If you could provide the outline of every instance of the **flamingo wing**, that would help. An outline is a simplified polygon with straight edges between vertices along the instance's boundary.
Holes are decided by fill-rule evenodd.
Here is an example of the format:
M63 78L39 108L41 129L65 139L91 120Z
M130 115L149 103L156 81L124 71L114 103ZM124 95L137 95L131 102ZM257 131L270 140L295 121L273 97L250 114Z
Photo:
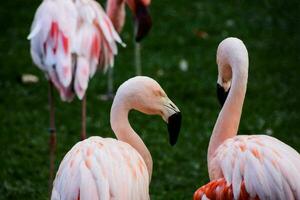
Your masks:
M75 91L79 99L83 97L87 88L89 79L94 75L98 66L105 71L106 71L108 67L112 67L114 62L114 56L117 55L117 42L123 44L119 36L115 30L110 20L106 14L103 10L100 4L93 0L77 0L75 4L78 11L79 21L76 32L76 39L74 43L74 52L77 56L76 65L75 79L74 86Z
M83 199L100 200L120 199L129 200L145 200L149 199L148 186L149 188L149 176L146 165L141 156L129 144L109 138L91 137L83 141L77 143L65 156L61 163L54 182L51 200Z
M87 88L89 79L94 75L98 65L105 71L108 67L112 67L114 62L114 56L117 55L117 42L123 44L118 34L115 30L110 20L100 5L100 4L93 0L78 0L74 1L70 0L44 0L37 10L34 19L31 30L28 38L31 42L31 55L34 62L37 66L45 72L46 76L50 78L55 87L59 90L62 100L72 100L74 91L75 91L79 99L82 99Z
M217 150L214 157L209 165L211 182L196 191L194 199L215 199L211 197L217 193L220 195L232 195L234 199L300 199L300 155L292 148L278 140L272 137L264 135L254 135L252 136L239 136L226 140Z
M72 95L68 95L68 87L70 86L72 78L72 67L71 46L73 39L74 32L76 28L77 12L75 7L71 0L60 1L58 0L44 0L37 10L33 22L30 33L28 37L31 43L31 55L34 63L47 74L45 75L50 78L59 91L63 100L68 100Z

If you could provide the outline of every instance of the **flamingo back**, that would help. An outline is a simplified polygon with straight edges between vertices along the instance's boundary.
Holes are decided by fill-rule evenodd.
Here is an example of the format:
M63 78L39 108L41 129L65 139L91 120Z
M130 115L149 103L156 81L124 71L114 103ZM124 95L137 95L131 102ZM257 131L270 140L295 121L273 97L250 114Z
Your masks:
M54 182L52 194L51 200L85 199L100 200L122 199L127 200L149 200L149 176L146 165L142 158L133 147L126 143L111 138L91 137L83 141L77 143L65 156L61 163Z
M262 199L300 199L300 157L299 153L289 146L278 140L272 137L264 135L253 135L251 136L237 136L227 140L221 145L217 149L209 166L210 179L214 182L218 182L220 184L217 180L221 179L226 182L226 187L232 187L233 199L238 199L243 192L243 187L251 199L257 198ZM209 184L204 188L206 188L215 184Z

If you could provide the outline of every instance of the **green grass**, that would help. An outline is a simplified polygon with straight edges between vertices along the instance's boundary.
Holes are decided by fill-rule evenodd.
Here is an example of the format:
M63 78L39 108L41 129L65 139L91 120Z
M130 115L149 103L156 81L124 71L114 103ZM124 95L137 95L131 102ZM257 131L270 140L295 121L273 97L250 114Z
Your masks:
M209 138L220 108L217 102L215 92L217 69L215 62L215 54L218 43L227 36L235 36L241 38L247 46L250 57L249 83L239 132L247 134L270 132L276 137L300 151L299 108L300 93L299 89L300 59L300 30L299 5L297 1L281 1L277 0L251 1L235 0L227 1L205 0L197 1L175 0L153 0L151 7L154 25L149 36L143 43L142 55L143 73L157 80L183 113L182 129L178 144L174 147L169 146L165 124L159 117L147 116L134 111L129 116L133 127L141 136L150 150L154 161L154 168L150 191L152 199L190 199L197 188L208 181L206 155ZM42 73L32 63L29 51L29 43L26 39L35 10L41 1L35 0L2 1L0 9L0 22L1 26L0 43L0 123L1 127L0 136L0 199L48 199L48 134L47 83ZM99 101L99 95L106 90L106 76L100 73L90 81L88 92L88 114L87 125L88 135L97 135L105 137L114 137L109 124L109 113L111 102ZM77 99L70 104L61 102L56 92L56 121L58 137L57 158L57 167L63 156L79 139L80 127L80 103ZM134 75L133 58L132 26L130 13L128 13L126 27L121 36L127 44L127 49L120 48L120 53L116 60L115 71L116 87ZM40 78L39 84L25 85L18 81L22 73L32 73ZM182 58L189 62L189 70L183 73L177 65ZM202 30L209 35L204 39L196 35Z

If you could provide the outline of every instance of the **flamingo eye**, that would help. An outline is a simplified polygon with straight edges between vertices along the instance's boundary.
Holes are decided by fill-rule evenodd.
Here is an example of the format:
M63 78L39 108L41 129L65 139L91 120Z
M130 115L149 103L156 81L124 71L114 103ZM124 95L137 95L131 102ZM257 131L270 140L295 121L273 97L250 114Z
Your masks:
M154 93L155 96L159 96L160 97L164 96L161 90L155 90Z

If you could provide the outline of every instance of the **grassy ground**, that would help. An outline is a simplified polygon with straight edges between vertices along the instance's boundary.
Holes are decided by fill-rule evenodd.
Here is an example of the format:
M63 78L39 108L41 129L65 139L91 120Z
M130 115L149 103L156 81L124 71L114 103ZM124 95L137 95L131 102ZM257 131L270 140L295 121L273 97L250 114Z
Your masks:
M210 135L220 108L215 97L216 75L215 53L218 43L227 36L236 36L242 39L248 48L250 57L249 83L240 128L240 133L268 133L280 139L300 151L299 110L300 94L299 90L300 58L299 3L295 1L256 1L233 0L229 1L203 0L199 1L174 0L154 0L151 7L154 24L151 34L144 42L142 52L143 74L152 77L158 81L182 111L183 115L182 129L178 144L174 148L168 145L166 126L159 117L147 116L134 111L130 115L130 120L149 148L154 160L154 168L151 186L151 199L190 199L196 188L208 181L206 162L206 152ZM1 2L0 21L1 26L0 43L0 123L1 127L0 136L0 199L47 199L48 159L48 133L47 84L42 73L32 64L29 52L29 42L25 39L29 31L34 12L40 2L39 0L14 0ZM96 135L114 137L109 127L109 113L111 102L99 101L99 95L106 90L106 76L100 73L90 83L88 93L88 114L87 125L88 135ZM65 153L78 141L80 130L80 102L76 100L70 104L61 102L56 96L58 141L57 156L57 166ZM115 67L116 86L134 75L133 58L132 29L130 14L122 37L128 46L120 51ZM22 73L32 73L40 78L39 84L25 85L18 81ZM186 59L189 65L188 71L182 72L178 66L181 59Z

